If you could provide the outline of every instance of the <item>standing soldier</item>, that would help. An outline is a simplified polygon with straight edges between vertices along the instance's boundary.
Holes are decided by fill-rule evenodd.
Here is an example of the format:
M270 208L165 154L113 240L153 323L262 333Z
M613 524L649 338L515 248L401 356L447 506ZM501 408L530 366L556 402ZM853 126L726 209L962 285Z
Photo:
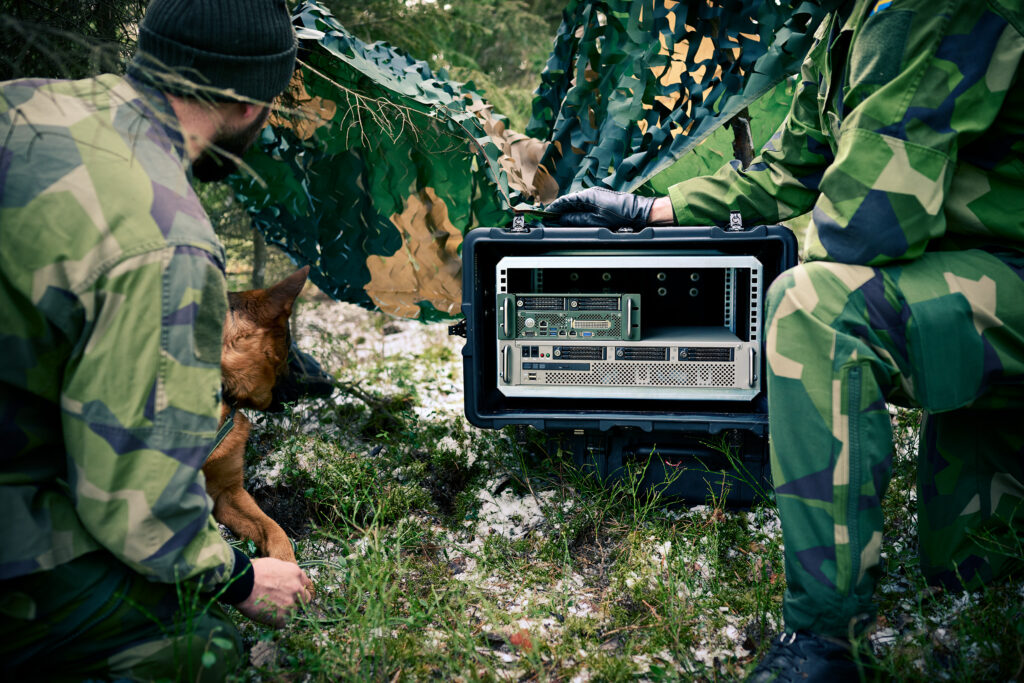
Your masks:
M734 210L748 223L774 223L811 211L805 263L785 273L770 288L766 347L773 476L785 543L787 589L783 605L786 631L751 676L753 680L831 681L858 678L847 642L873 620L872 594L879 574L883 523L880 505L891 476L893 447L887 401L921 407L925 412L919 451L918 515L921 567L930 581L954 588L970 588L1020 567L1019 540L1024 534L1024 150L1024 88L1020 86L1024 17L1020 0L984 3L965 0L850 0L824 22L803 67L798 89L785 125L745 171L734 162L713 175L684 181L657 200L592 188L557 200L550 207L565 225L722 224Z
M268 558L251 560L226 544L213 520L200 469L212 446L219 418L221 330L226 312L224 253L188 180L190 172L200 179L222 177L261 130L271 100L286 88L295 65L296 40L284 0L153 0L139 31L139 50L125 77L106 75L83 81L20 80L0 84L0 335L3 350L0 371L0 666L10 680L44 679L56 674L87 678L223 678L241 654L239 634L215 598L251 617L280 624L298 601L308 599L308 578L296 565Z

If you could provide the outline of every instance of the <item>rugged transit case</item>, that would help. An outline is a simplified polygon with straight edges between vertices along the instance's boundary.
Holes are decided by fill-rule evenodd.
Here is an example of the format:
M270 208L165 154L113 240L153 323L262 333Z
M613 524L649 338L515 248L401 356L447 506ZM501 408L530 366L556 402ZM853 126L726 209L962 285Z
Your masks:
M470 423L485 428L530 424L573 453L574 460L608 481L622 476L629 462L640 463L644 487L660 488L665 495L702 503L710 497L744 506L770 490L764 346L764 300L770 282L796 262L796 242L792 232L781 226L724 229L715 227L650 227L637 232L590 228L524 227L482 228L469 232L463 244L463 321L452 333L464 333L465 411Z

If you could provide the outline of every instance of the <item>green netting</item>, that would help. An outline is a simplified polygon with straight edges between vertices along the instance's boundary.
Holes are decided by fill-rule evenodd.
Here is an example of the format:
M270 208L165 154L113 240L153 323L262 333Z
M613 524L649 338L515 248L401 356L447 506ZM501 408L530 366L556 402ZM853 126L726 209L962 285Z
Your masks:
M463 233L477 226L506 224L511 206L545 203L564 192L598 184L618 189L662 192L673 182L713 170L732 157L732 134L720 127L739 111L749 108L755 145L762 144L783 118L795 84L785 79L797 70L820 21L839 0L571 0L535 98L528 137L509 131L470 84L456 83L384 43L365 44L346 31L322 6L310 0L296 10L302 65L293 84L294 114L275 117L247 161L257 174L235 177L234 188L267 238L312 267L311 279L331 296L405 316L434 318L457 313L459 297L459 247Z
M823 16L840 2L833 0L781 0L777 3L760 0L574 0L568 5L537 95L527 134L554 141L543 161L564 192L600 184L616 189L634 190L681 157L739 111L797 71ZM772 115L776 124L785 112Z

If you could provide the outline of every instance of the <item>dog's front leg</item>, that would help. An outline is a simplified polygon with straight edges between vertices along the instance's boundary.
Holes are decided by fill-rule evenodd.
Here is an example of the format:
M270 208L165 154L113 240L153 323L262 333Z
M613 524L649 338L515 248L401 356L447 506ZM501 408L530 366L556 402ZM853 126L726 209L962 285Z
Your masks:
M213 451L203 468L206 479L206 488L214 503L213 515L216 520L229 528L239 537L252 540L263 555L295 563L296 559L289 539L281 527L262 511L243 485L244 455L251 424L240 410L234 413L234 428Z

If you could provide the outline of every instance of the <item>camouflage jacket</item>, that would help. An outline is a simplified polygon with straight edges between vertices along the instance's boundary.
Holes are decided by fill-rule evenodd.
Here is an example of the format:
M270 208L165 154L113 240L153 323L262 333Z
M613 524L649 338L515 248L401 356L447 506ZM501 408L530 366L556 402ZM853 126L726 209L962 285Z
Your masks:
M1024 93L1018 69L1024 47L1021 0L857 0L823 22L801 71L800 82L786 121L745 172L735 162L711 176L687 180L669 189L678 224L724 224L731 210L740 211L746 223L773 222L812 212L804 253L808 259L872 265L916 257L926 250L981 248L997 251L1024 251Z
M201 469L216 434L219 414L221 332L227 305L223 250L187 178L187 160L173 111L162 94L112 75L77 82L29 80L0 83L0 348L0 580L51 568L100 547L155 582L198 576L211 589L249 565L219 535Z

